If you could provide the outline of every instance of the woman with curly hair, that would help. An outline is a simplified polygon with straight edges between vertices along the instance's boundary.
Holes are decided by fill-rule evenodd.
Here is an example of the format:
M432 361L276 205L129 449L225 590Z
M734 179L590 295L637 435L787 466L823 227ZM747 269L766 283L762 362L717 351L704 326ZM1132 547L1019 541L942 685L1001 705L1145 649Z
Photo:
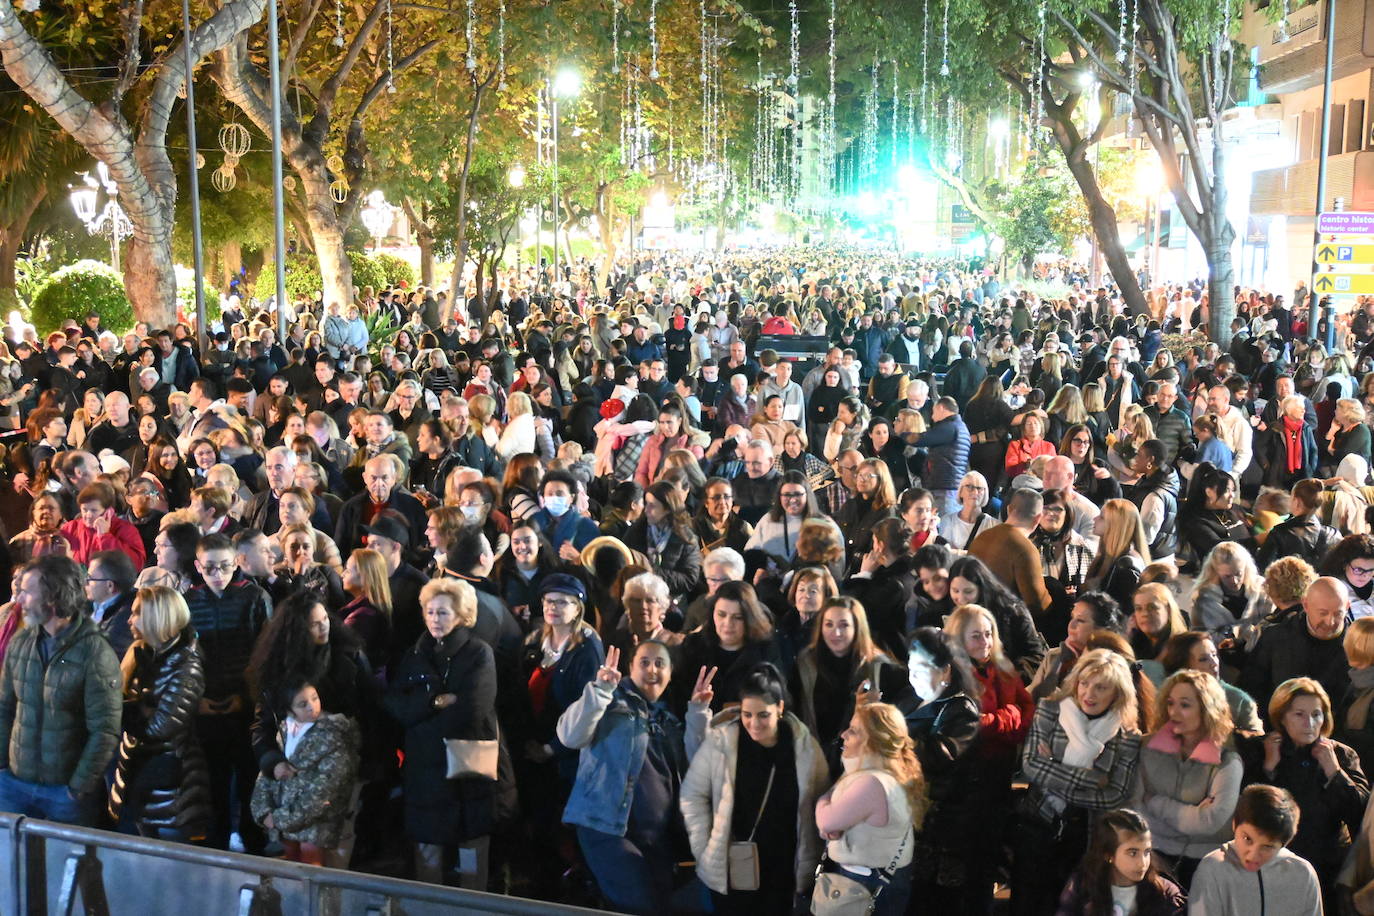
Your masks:
M816 802L815 815L817 828L828 843L822 873L831 872L862 884L875 895L872 916L896 916L905 912L911 893L912 880L909 865L913 856L913 835L922 829L928 804L925 779L902 715L895 706L887 703L870 703L857 706L842 737L845 776Z

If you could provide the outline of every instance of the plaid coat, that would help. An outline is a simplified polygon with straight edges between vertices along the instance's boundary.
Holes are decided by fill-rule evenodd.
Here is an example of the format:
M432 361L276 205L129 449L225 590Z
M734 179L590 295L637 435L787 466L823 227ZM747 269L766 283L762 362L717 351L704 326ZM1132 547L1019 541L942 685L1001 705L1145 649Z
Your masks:
M1067 806L1102 811L1122 806L1130 800L1135 781L1141 738L1139 734L1120 732L1109 742L1090 768L1074 767L1062 762L1068 743L1067 734L1058 721L1059 703L1047 700L1039 704L1022 751L1022 769L1031 786L1022 810L1051 825ZM1050 747L1051 756L1043 756L1038 749L1042 743Z

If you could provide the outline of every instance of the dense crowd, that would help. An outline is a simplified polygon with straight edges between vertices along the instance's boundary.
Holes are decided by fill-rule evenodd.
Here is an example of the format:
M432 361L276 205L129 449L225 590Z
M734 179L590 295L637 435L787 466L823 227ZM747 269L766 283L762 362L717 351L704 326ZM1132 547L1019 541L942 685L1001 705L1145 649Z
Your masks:
M275 308L231 299L200 352L193 327L105 329L96 313L43 337L14 317L0 359L0 419L9 418L0 503L10 568L0 615L0 810L154 837L635 912L989 913L1005 888L1014 914L1310 913L1343 905L1374 914L1369 767L1374 765L1374 482L1370 475L1374 302L1339 318L1330 353L1278 296L1237 288L1231 339L1207 339L1208 295L1199 285L1152 289L1143 315L1064 264L1057 293L1003 287L980 263L907 260L860 251L797 248L708 258L667 254L624 262L601 278L586 263L513 275L487 298L364 288L351 303L285 302L283 341Z

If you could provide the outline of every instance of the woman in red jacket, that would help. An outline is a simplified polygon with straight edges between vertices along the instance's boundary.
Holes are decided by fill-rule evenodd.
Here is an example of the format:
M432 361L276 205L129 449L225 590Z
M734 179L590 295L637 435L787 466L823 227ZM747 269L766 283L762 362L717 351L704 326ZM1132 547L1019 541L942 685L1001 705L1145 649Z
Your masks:
M946 621L945 629L970 657L976 679L981 686L979 733L974 749L977 791L971 794L978 821L982 824L988 850L1001 850L1006 813L1011 807L1011 777L1017 766L1019 747L1027 735L1034 715L1035 707L1022 681L1003 651L995 618L987 609L975 604L965 604L956 608ZM970 872L966 884L966 912L990 912L997 864L995 853L967 863Z
M130 556L136 570L142 570L146 560L146 550L137 528L129 522L115 516L115 491L109 483L97 480L84 487L77 496L78 517L64 524L60 530L72 546L70 556L80 564L87 565L93 554L108 550L121 550Z
M1054 445L1044 439L1045 418L1039 412L1027 412L1021 421L1021 436L1008 442L1005 459L1006 476L1008 481L1025 472L1034 459L1043 455L1054 457L1057 453Z

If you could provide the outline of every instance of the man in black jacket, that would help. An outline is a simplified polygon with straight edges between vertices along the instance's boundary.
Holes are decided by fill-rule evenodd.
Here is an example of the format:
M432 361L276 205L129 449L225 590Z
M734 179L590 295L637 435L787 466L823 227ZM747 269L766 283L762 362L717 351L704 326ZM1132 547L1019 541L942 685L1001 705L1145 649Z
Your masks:
M954 400L961 408L968 403L987 374L985 370L974 357L973 341L965 340L960 343L959 351L960 357L951 364L946 375L943 386L944 395Z
M87 599L91 602L93 619L107 638L117 658L122 659L134 639L129 623L136 590L134 586L138 574L129 555L122 550L99 551L90 557L85 589Z
M367 460L364 466L363 477L365 491L351 498L340 508L335 537L341 558L345 563L354 549L363 546L362 536L366 531L366 525L383 512L389 510L398 514L408 525L411 543L415 542L428 525L425 509L415 497L399 488L392 455L379 455Z
M1337 530L1321 523L1317 516L1323 485L1319 480L1308 478L1296 482L1291 489L1290 518L1272 527L1256 559L1260 568L1265 568L1277 559L1288 556L1297 556L1318 567L1322 560L1342 538Z
M1344 583L1332 577L1322 577L1311 583L1303 600L1302 612L1264 629L1242 672L1238 685L1252 697L1270 697L1277 686L1293 677L1311 677L1321 684L1329 696L1342 697L1349 683L1349 667L1343 647L1346 617L1350 606L1349 591ZM1267 720L1266 704L1260 703L1261 717Z
M258 769L251 750L249 728L254 706L245 675L256 640L271 613L270 597L258 586L236 572L235 550L229 538L216 533L203 539L197 548L196 567L204 581L184 593L200 646L205 671L205 691L199 707L197 727L209 765L213 816L207 843L215 848L228 849L231 826L231 787L236 785L240 835L246 852L262 854L266 837L253 820L249 804Z

